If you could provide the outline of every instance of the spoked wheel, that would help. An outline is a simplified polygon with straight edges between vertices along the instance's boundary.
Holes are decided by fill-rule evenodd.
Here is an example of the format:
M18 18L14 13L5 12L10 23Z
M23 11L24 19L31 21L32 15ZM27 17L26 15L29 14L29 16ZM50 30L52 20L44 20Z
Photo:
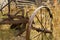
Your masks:
M35 10L30 18L29 23L29 27L27 27L26 36L26 40L52 40L52 34L53 30L52 23L52 18L53 18L49 8L44 6L42 6L40 7Z

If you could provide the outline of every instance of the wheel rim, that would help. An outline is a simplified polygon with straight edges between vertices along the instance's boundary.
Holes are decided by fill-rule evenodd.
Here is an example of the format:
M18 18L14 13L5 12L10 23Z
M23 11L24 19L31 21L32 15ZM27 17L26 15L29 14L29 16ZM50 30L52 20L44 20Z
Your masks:
M31 40L52 40L52 16L51 16L52 14L50 13L50 10L49 11L47 7L41 6L41 8L39 8L39 9L37 8L36 11L35 10L30 19L30 22L29 23L30 38ZM31 29L31 28L33 28ZM38 10L37 10L38 9ZM47 10L46 9L47 9Z

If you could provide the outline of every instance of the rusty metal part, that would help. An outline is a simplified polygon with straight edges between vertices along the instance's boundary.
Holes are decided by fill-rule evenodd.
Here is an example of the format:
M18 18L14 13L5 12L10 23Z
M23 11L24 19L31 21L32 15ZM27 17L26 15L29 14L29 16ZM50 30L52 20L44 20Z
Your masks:
M24 23L28 23L29 18L28 20L28 18L24 18L20 16L12 16L12 18L17 18L19 20L10 20L9 18L3 19L0 23L1 24L15 24Z
M39 28L32 27L32 29L37 31L38 32L50 33L52 33L52 31Z

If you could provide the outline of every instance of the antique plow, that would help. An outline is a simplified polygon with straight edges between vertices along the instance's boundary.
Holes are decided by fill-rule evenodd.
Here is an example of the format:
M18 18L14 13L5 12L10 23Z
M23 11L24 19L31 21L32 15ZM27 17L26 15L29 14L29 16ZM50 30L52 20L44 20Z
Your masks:
M3 10L8 5L8 13L1 16L9 16L7 18L0 18L0 26L1 24L9 24L9 25L12 24L10 28L13 29L15 28L16 30L19 30L19 34L18 34L18 37L20 35L21 36L24 32L26 35L25 35L25 38L26 40L52 40L52 34L53 34L52 18L53 19L53 17L51 12L50 9L47 6L40 6L36 8L35 11L33 11L33 13L31 13L31 15L29 14L29 12L24 13L24 7L26 7L26 5L31 6L31 4L34 4L35 5L34 2L31 2L31 1L18 1L19 2L19 4L17 4L17 2L15 0L8 0L8 3L0 9L1 12L3 12ZM19 7L20 10L19 10L13 15L10 14L10 8L11 6L10 6L10 3L13 1L13 2L15 2L16 5L16 8ZM18 14L21 14L21 15L18 15ZM19 6L17 6L17 5L19 5ZM26 14L26 16L24 16ZM22 13L19 13L22 12ZM38 6L36 5L36 6ZM30 15L30 16L29 15ZM15 19L16 18L16 19Z

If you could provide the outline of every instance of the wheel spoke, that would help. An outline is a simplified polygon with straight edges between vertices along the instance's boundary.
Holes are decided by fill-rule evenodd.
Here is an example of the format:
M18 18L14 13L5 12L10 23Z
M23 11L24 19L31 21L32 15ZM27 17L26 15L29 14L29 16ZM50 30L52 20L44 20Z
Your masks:
M39 33L39 34L34 36L32 39L36 38L36 37L41 35L41 33Z
M49 36L51 36L50 34L47 38L47 33L46 36L47 40L50 40Z
M42 32L41 36L41 40L44 40L44 33Z
M42 28L43 27L44 28L43 24L42 26L42 21L41 23L39 19L36 15L36 17L39 22Z

